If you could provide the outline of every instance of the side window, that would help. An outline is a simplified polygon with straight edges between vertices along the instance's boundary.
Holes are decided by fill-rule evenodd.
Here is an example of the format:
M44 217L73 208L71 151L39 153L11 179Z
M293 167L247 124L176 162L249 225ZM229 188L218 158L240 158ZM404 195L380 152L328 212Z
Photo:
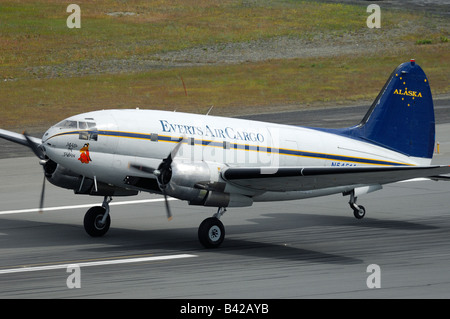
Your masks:
M92 140L97 141L98 139L98 133L96 132L92 132L90 135L89 139Z
M82 140L92 140L97 141L98 139L98 132L94 131L84 131L79 133L79 139Z
M88 131L83 131L85 132L80 132L79 135L79 139L82 140L87 140L89 139L89 135L90 135Z
M79 133L79 139L84 140L92 140L97 141L98 139L98 133L96 127L96 123L92 122L79 122L79 128L82 129L87 129L87 131L83 131Z

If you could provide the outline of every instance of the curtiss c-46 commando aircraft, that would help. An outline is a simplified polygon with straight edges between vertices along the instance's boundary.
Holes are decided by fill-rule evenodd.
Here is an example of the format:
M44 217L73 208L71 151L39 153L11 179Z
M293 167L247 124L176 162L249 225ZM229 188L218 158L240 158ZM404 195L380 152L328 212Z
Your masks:
M75 194L86 194L104 197L103 204L89 209L84 218L85 231L92 236L103 236L110 227L109 204L113 196L132 196L142 191L164 195L168 218L173 217L166 196L188 201L190 205L217 207L217 213L203 221L198 230L199 241L207 248L220 247L226 233L220 219L227 208L251 206L254 202L294 200L340 193L350 196L349 204L356 218L363 218L366 212L364 207L356 203L357 196L381 189L384 184L421 177L438 180L447 178L441 174L450 173L450 166L431 166L435 140L435 125L433 103L428 79L420 66L412 60L398 66L393 72L361 122L349 128L337 129L309 128L221 117L151 110L103 110L72 116L49 128L41 139L0 129L0 137L30 147L43 164L45 179L57 186L73 190ZM40 206L43 207L44 189L43 185Z

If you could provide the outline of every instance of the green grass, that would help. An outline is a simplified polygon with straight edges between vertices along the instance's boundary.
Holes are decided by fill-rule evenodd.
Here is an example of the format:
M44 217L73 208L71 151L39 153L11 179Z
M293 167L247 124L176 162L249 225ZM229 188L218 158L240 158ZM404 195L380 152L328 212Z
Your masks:
M53 78L39 79L29 70L37 67L106 59L147 59L152 54L195 47L241 42L280 37L295 37L309 40L322 35L338 38L367 31L365 7L305 1L221 1L217 0L135 1L77 1L81 8L81 29L67 29L67 4L57 0L24 1L1 1L0 6L0 127L21 129L33 126L45 127L73 114L104 108L149 108L204 113L214 104L213 114L232 115L239 113L273 110L278 105L306 107L320 103L337 104L353 101L374 99L392 70L400 63L415 57L429 77L433 94L450 92L448 81L449 59L448 28L437 29L430 18L417 13L383 10L382 31L397 30L398 24L407 21L419 26L415 32L401 33L391 32L392 40L402 44L393 48L389 47L383 55L349 55L332 58L305 58L272 60L256 63L178 68L121 74L104 74L67 77L63 74ZM134 16L112 17L105 14L118 11L137 12ZM425 45L415 45L422 39L430 39L433 43ZM181 76L185 82L188 95L184 93Z
M432 44L432 40L430 39L420 39L422 40L418 40L417 39L416 44L421 45L428 44Z
M441 71L450 69L450 62L448 58L448 45L434 45L433 50L427 50L428 46L417 46L414 52L409 51L390 56L380 57L371 55L363 57L343 56L331 59L323 58L276 60L238 65L192 67L137 73L114 75L100 75L69 78L47 79L31 79L19 81L9 81L0 83L0 95L3 99L0 114L1 127L47 126L73 114L106 108L148 108L200 113L204 113L214 104L214 115L232 115L245 112L242 107L248 107L253 111L276 110L276 105L296 105L296 109L322 102L337 104L374 99L392 71L397 65L414 57L423 68L429 78L433 94L444 93L450 91L447 73ZM185 94L181 76L186 84L187 96Z
M248 6L242 1L203 1L197 0L175 1L77 1L81 8L81 29L67 29L66 20L69 15L66 11L67 4L56 1L41 1L1 2L0 7L1 19L0 38L1 62L3 66L18 67L25 65L53 64L77 61L85 59L125 58L131 55L144 57L155 53L220 43L239 42L280 36L309 37L319 32L338 35L366 28L365 21L367 13L361 7L338 4L314 3L303 1L260 1ZM398 20L414 20L418 18L410 14L386 12L383 16L383 28L391 28L396 25ZM112 17L105 14L117 11L137 12L136 16Z

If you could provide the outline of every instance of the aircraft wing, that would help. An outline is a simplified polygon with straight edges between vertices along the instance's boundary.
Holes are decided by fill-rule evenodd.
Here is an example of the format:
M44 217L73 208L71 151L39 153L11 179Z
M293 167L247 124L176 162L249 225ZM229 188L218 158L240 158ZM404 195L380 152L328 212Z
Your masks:
M294 167L266 168L228 168L222 172L222 178L231 184L250 189L260 191L272 191L276 192L297 191L303 191L342 186L360 185L385 184L416 178L445 179L441 174L450 174L450 166L402 166L400 167Z
M10 131L0 129L0 138L2 138L10 141L16 143L23 145L28 147L29 145L24 135ZM30 140L37 146L42 144L42 140L41 139L29 136Z

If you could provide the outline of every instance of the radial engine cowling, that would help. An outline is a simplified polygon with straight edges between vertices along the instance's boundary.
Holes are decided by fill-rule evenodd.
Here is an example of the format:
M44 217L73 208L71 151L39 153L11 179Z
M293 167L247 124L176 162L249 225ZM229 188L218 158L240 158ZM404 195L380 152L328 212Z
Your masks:
M206 162L190 162L186 163L180 162L173 162L171 166L171 177L166 190L167 194L176 198L189 201L189 205L199 205L217 207L243 207L253 205L253 200L249 197L238 194L232 194L224 192L226 184L220 180L220 175L216 165L209 166Z
M77 194L83 194L97 196L130 196L137 195L138 192L134 190L130 190L113 186L100 182L97 183L97 187L95 187L93 179L81 176L70 170L58 164L51 160L48 160L44 165L44 170L47 180L54 185L59 187L73 190Z
M80 180L79 175L65 168L51 160L48 160L44 165L44 169L45 175L48 181L54 185L62 188L71 189L76 189L80 184Z

